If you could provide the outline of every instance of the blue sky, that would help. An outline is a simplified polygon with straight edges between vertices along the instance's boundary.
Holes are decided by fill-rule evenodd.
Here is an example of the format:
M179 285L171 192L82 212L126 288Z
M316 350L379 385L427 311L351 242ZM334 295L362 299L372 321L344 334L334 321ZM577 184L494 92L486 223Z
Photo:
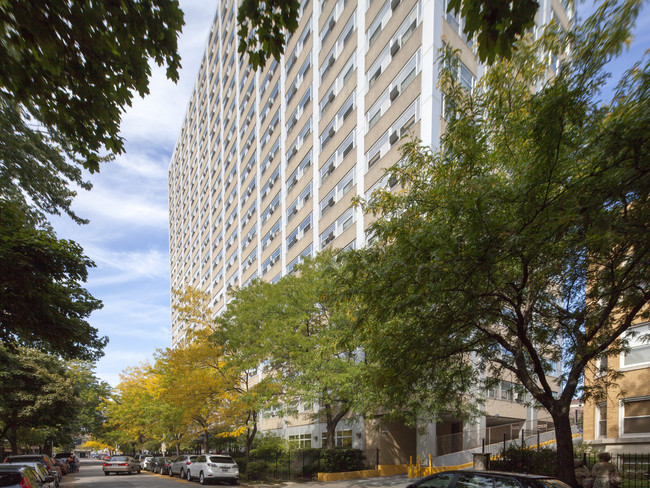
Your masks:
M97 376L115 386L119 381L119 374L125 368L150 359L156 349L170 347L170 290L169 277L167 171L172 152L181 127L201 59L216 6L216 0L180 0L186 22L180 41L182 69L177 85L166 79L164 70L155 66L150 83L150 95L143 99L137 98L124 114L121 127L126 143L126 153L110 163L102 166L100 173L88 176L94 187L88 192L80 190L74 204L75 212L91 221L88 225L78 226L65 217L54 221L58 237L76 240L97 266L91 272L86 286L94 296L103 301L104 308L91 314L89 322L103 334L109 336L110 342L96 368Z
M104 308L92 314L90 323L110 339L103 358L97 363L96 375L114 386L119 382L119 374L126 368L151 359L155 350L170 346L170 297L168 236L167 171L170 158L179 132L201 59L216 6L216 0L181 0L186 22L180 41L183 68L178 85L167 80L163 69L155 68L150 83L151 94L144 99L137 99L123 116L122 134L126 141L126 153L111 163L103 166L100 173L89 177L95 187L89 192L81 191L74 203L75 212L91 221L88 225L78 226L66 218L55 219L54 223L59 237L75 240L82 245L86 254L98 265L91 272L87 287L94 296L104 302ZM636 36L631 48L612 70L620 73L621 67L641 58L644 50L650 47L650 10L646 4L637 24Z

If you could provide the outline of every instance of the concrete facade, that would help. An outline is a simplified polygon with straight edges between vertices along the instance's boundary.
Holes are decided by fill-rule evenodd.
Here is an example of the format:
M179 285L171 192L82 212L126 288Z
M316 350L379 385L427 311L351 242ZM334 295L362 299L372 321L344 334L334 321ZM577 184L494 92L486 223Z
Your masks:
M236 2L218 0L214 20L184 123L169 166L170 238L171 287L176 291L192 285L209 293L211 309L220 314L226 307L232 286L244 286L257 276L272 282L291 272L298 262L330 246L337 248L358 248L368 245L367 227L373 218L350 206L352 198L368 196L376 187L392 187L383 170L398 161L401 137L415 136L435 148L445 124L442 115L442 95L437 88L438 70L436 59L444 43L460 50L462 62L457 76L469 90L484 70L474 54L474 46L463 36L461 19L446 12L446 0L302 0L299 27L289 39L280 63L271 59L263 70L253 71L237 52ZM386 436L374 434L364 422L348 420L341 429L341 441L366 450L378 445L391 454L383 463L403 463L414 453L435 454L440 436L491 427L510 419L523 422L535 415L506 393L499 393L488 405L489 417L476 427L453 421L428 426L420 432L391 424ZM266 415L261 428L319 448L324 429L307 414L288 420ZM569 19L558 0L541 0L538 25L555 18L567 25ZM185 337L188 327L172 312L172 346Z

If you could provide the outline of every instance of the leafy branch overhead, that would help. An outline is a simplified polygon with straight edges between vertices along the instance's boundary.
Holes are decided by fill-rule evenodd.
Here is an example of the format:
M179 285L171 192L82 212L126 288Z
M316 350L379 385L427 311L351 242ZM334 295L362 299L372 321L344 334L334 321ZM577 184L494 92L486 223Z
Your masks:
M477 53L480 60L492 64L497 56L510 57L516 41L529 29L535 26L535 16L539 8L538 0L514 0L510 1L496 0L449 0L447 10L460 15L464 20L464 33L468 39L474 39L475 35L478 48Z
M484 62L493 63L497 56L510 57L515 42L529 29L535 26L535 16L539 8L538 0L513 0L508 2L500 0L449 0L447 6L448 12L454 12L464 19L464 32L468 39L477 39L479 59ZM288 36L294 33L299 23L300 4L299 0L244 0L238 9L239 37L239 53L249 55L249 63L255 68L263 68L272 56L279 62L284 53Z
M260 2L259 0L243 0L238 10L237 19L240 27L238 31L239 41L238 53L249 53L249 63L255 68L264 68L268 59L272 56L279 62L285 48L287 34L293 34L298 27L300 4L299 0L269 0Z
M124 106L130 106L135 94L142 96L148 93L148 79L151 74L150 59L160 66L167 65L167 77L177 81L180 64L177 41L184 20L178 0L127 0L122 2L41 0L37 2L22 0L2 3L0 7L0 60L0 93L25 107L45 129L64 137L67 152L80 155L90 172L99 170L100 151L116 154L123 152L124 146L119 127Z

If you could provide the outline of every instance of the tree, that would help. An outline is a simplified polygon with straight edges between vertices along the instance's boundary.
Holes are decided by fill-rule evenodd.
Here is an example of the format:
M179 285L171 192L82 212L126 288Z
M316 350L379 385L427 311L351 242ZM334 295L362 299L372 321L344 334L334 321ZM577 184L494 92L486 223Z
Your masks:
M0 84L3 98L21 106L34 120L54 136L65 154L81 156L84 166L92 172L98 170L102 150L114 155L123 152L123 141L119 134L120 115L125 106L130 106L135 93L142 96L148 93L148 79L151 73L150 58L159 66L167 65L167 77L177 81L180 58L177 49L177 39L183 24L183 15L177 0L129 0L118 3L105 1L91 2L87 0L72 2L49 0L33 2L23 0L3 3L0 13L0 30L2 37L0 44L0 57L3 61L0 71Z
M77 244L71 241L57 239L53 231L46 227L36 228L27 210L13 202L0 199L0 301L0 339L5 343L36 347L65 357L92 360L100 357L108 339L98 336L97 330L88 323L87 318L94 310L101 308L101 303L79 284L87 279L88 268L94 266L93 262L82 254L82 250Z
M493 63L498 56L510 57L516 40L534 26L539 4L538 0L514 0L507 2L500 0L449 0L447 10L459 14L465 19L464 32L469 39L476 37L479 58L484 62ZM293 34L297 28L301 4L298 0L274 0L262 2L258 0L243 0L239 7L237 19L240 27L238 31L239 41L238 52L249 55L249 63L255 68L264 68L268 59L272 56L279 62L285 50L287 35Z
M108 340L97 337L97 331L83 319L102 305L79 285L94 264L81 254L79 246L67 241L58 241L45 221L45 214L67 213L77 224L86 222L70 209L76 192L71 185L90 190L90 184L83 179L82 168L94 172L99 170L99 164L124 151L124 144L119 132L122 112L136 94L142 96L148 93L148 78L151 72L150 59L160 66L167 65L167 76L176 81L180 62L176 41L184 20L177 0L76 1L72 2L19 0L1 3L0 10L0 177L2 244L2 271L6 271L12 278L1 283L3 298L0 314L2 318L1 338L45 348L72 358L91 359L99 355Z
M514 0L506 2L501 0L449 0L447 10L461 15L465 20L463 29L467 39L473 39L476 35L477 55L481 61L492 64L498 56L509 58L518 39L528 30L534 27L536 14L539 9L539 2L535 0Z
M245 449L247 457L258 430L259 411L268 398L273 398L277 391L270 388L268 380L254 382L256 367L255 358L234 355L229 340L227 345L222 341L215 341L212 336L217 330L213 313L208 304L209 298L206 293L192 288L188 288L176 294L178 300L173 309L179 313L179 321L187 324L188 336L186 342L175 349L164 353L168 360L164 363L168 369L177 368L178 374L165 374L169 378L183 378L189 375L202 375L204 379L201 384L200 393L194 392L191 396L201 403L204 409L188 408L194 422L202 427L206 444L210 424L223 436L245 436ZM181 391L173 386L169 391L174 392ZM189 399L188 395L179 395Z
M62 429L66 431L70 421L76 414L79 408L79 402L75 396L72 381L66 377L65 367L60 359L33 349L26 348L8 349L5 345L0 345L0 438L8 439L13 452L17 452L20 441L29 436L34 441L42 442L48 452L51 448L51 444Z
M300 402L307 406L321 405L314 410L313 418L325 422L327 433L327 447L334 447L336 426L351 410L358 388L359 356L356 345L346 345L342 340L342 331L346 331L349 324L347 312L332 296L334 259L331 253L324 252L316 258L297 267L296 273L284 277L275 284L259 281L235 291L227 310L217 321L216 340L230 351L230 356L241 363L239 370L262 369L261 376L279 389L277 399L283 401L290 414L296 414L295 406Z
M495 63L471 93L466 92L448 69L441 75L448 125L435 154L413 142L404 146L402 161L389 171L401 184L401 192L377 191L366 204L366 210L379 216L370 229L376 239L374 246L349 255L350 264L342 278L351 295L360 298L359 332L363 335L367 361L392 380L380 383L387 391L378 393L396 409L418 406L418 398L429 408L422 415L449 407L442 397L437 405L426 403L430 394L450 387L448 369L473 363L473 369L455 378L457 391L480 391L490 379L511 376L529 392L535 403L548 411L555 422L559 476L574 486L573 451L569 419L570 401L580 392L582 375L591 360L626 349L630 325L650 318L650 239L648 235L650 175L650 65L637 63L623 75L611 99L604 100L605 64L622 50L636 18L641 2L604 2L591 17L568 32L550 27L539 39L520 42L511 60ZM548 62L552 55L561 56L570 45L571 58L564 59L556 76L551 77ZM599 393L586 387L585 396Z
M100 408L102 402L112 394L112 387L106 382L98 379L93 371L94 366L91 362L77 361L73 361L68 366L67 376L72 379L75 395L80 400L80 409L73 424L74 433L78 434L95 436L100 433L105 419Z

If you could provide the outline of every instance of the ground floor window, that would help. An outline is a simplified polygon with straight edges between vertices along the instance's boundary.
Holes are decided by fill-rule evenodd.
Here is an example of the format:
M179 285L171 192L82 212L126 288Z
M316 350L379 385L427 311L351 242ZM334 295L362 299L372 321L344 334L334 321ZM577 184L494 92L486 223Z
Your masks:
M337 430L335 436L335 447L352 447L352 430ZM322 438L324 447L327 443L327 432L323 432Z
M645 397L637 399L626 399L622 400L623 418L623 426L622 433L628 435L650 435L650 398Z
M311 448L311 434L300 434L298 435L289 435L289 441L290 445L294 448L298 448L302 449Z

